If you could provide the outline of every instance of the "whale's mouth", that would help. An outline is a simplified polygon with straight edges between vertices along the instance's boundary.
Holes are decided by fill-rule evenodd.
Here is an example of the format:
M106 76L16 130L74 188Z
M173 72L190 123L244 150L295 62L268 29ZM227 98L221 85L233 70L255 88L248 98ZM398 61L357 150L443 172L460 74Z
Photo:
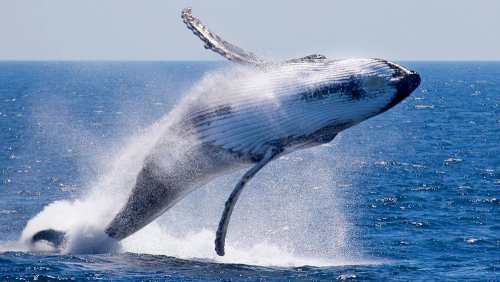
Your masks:
M416 72L402 67L392 63L387 62L390 67L396 70L396 71L393 77L394 85L396 89L396 93L389 104L384 108L382 109L381 113L386 111L400 103L400 102L406 98L420 85L421 79L420 75Z
M393 100L395 100L399 99L398 103L402 100L407 97L420 85L421 79L420 75L417 72L413 71L409 71L409 73L405 75L394 85L396 85L397 93Z

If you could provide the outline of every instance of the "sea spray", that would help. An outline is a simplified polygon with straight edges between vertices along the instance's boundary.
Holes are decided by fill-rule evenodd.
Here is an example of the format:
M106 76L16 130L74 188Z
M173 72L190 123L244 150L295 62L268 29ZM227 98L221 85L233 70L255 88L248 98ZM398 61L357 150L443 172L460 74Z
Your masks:
M223 257L216 256L213 246L216 228L227 196L241 176L242 172L238 172L218 178L189 195L154 222L122 242L123 251L138 253L159 254L178 257L184 259L224 263L237 263L267 266L290 266L313 265L317 266L342 265L360 261L360 251L352 237L356 231L350 221L350 216L345 213L345 202L340 185L345 186L346 181L338 168L351 160L338 153L339 159L326 157L327 146L315 149L305 151L282 158L272 163L256 176L244 192L235 210L227 240L227 254ZM303 168L317 168L312 170Z
M111 165L103 166L108 168L96 182L89 185L88 193L80 199L72 201L67 200L57 201L47 206L39 214L29 221L21 236L20 242L28 249L35 251L59 251L65 253L103 253L119 250L115 246L116 242L109 241L109 237L104 234L104 228L123 205L134 184L137 173L140 169L146 155L156 143L159 137L169 123L167 116L140 134L133 136L111 162ZM32 245L31 238L37 231L51 229L67 232L67 240L62 250L55 250L48 244L44 243ZM90 244L91 238L99 238L98 242ZM79 243L77 238L82 239L87 238L86 243ZM111 246L105 246L107 241Z

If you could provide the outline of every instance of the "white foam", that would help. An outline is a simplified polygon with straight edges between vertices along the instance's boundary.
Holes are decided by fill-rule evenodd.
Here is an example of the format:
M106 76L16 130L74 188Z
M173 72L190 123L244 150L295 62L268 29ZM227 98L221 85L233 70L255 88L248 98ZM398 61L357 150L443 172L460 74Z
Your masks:
M221 257L216 254L214 250L214 244L215 232L212 230L203 229L197 232L192 232L182 237L178 237L165 230L157 223L152 223L141 231L122 242L123 251L127 252L147 254L175 256L182 259L208 262L265 266L288 267L295 267L307 265L318 266L336 266L340 265L353 264L353 261L339 260L334 260L311 258L304 258L290 250L268 243L257 243L248 245L244 247L226 244L226 255Z
M107 211L105 199L97 199L82 201L78 200L73 202L67 201L56 201L48 206L34 218L29 221L26 227L23 231L20 241L28 250L39 252L52 252L57 251L49 244L41 242L31 246L31 239L36 232L48 229L52 229L62 231L67 233L67 241L61 252L64 253L102 253L117 250L117 244L111 239L103 232L104 228L107 223L107 218L103 217Z

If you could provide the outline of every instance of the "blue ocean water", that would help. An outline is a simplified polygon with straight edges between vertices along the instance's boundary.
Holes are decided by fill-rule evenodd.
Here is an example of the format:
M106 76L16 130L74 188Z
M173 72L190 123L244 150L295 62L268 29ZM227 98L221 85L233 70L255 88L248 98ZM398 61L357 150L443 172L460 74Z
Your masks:
M170 112L204 75L220 68L230 68L232 64L215 62L0 62L0 280L95 280L240 281L423 280L500 281L500 159L500 62L400 62L419 72L423 79L420 87L407 99L389 111L343 132L330 144L298 152L279 159L267 166L249 184L236 207L227 237L227 255L220 259L212 248L216 228L225 200L243 172L223 177L194 192L152 224L124 241L119 251L99 254L76 252L61 254L31 252L20 240L29 221L35 217L48 224L71 224L110 220L99 213L109 207L120 208L126 193L121 186L124 179L134 177L138 170L129 163L155 130L154 123Z

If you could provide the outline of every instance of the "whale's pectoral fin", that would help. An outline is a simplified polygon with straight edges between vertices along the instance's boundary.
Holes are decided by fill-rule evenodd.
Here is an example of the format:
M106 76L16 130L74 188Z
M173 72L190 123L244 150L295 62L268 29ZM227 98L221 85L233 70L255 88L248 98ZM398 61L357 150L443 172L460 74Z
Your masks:
M231 61L261 67L267 65L268 63L257 58L258 57L254 54L230 43L226 41L211 31L199 20L192 15L190 6L182 10L181 17L188 28L204 42L205 42L205 48L210 49Z
M65 237L66 233L64 232L51 229L46 229L48 230L43 230L38 232L33 236L31 240L31 244L34 244L40 241L45 241L51 244L55 249L59 249L63 244L65 241Z
M284 63L300 63L307 62L305 63L315 62L319 62L323 60L327 60L327 59L324 55L318 54L313 54L305 57L289 60Z
M275 147L271 147L266 151L265 155L261 161L244 174L240 181L239 181L226 202L224 211L221 218L216 235L215 246L216 253L220 256L224 256L225 253L224 248L225 243L225 239L230 218L236 202L244 187L253 177L254 175L268 163L281 153L281 150Z

